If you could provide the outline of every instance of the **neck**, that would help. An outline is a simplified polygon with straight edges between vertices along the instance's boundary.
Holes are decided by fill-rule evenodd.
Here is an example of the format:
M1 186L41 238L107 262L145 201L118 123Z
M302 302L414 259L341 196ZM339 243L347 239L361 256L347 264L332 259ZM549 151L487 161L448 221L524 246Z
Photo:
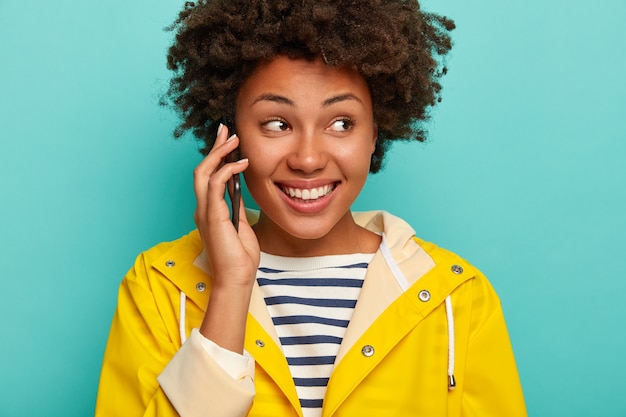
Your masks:
M261 251L273 255L293 257L305 257L360 253L373 253L377 251L381 240L380 236L362 227L355 223L351 212L347 212L345 216L326 234L318 238L304 239L294 236L277 226L261 212L258 223L253 227L259 242Z

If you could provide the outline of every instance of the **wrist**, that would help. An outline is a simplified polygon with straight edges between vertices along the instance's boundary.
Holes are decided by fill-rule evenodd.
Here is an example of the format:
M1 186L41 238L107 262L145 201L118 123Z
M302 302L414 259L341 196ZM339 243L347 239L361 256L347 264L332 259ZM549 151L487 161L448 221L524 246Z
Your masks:
M255 280L255 276L245 278L241 279L232 275L224 276L219 276L215 275L212 280L212 294L216 293L214 292L235 293L241 295L242 292L251 292L254 285Z

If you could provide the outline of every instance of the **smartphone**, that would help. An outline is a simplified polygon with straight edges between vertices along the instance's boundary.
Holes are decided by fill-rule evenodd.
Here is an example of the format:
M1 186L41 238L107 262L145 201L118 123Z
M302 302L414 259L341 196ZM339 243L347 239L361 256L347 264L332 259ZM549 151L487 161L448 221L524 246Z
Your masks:
M240 173L234 174L229 182L229 194L231 201L231 219L236 231L238 231L239 221L239 216L241 196L241 184ZM236 148L227 155L225 159L226 163L235 162L241 159L239 148ZM228 129L228 135L231 136L236 133L234 127L235 125L233 121L227 120L222 122ZM231 185L232 187L232 195L231 192Z

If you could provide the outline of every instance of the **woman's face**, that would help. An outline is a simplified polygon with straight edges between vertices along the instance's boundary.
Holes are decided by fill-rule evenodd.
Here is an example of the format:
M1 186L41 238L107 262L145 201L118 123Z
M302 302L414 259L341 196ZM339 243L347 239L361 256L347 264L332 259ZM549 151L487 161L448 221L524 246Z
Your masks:
M242 86L237 97L236 110L236 121L242 155L248 158L250 163L244 174L249 191L261 209L261 215L255 229L263 251L284 255L284 247L304 248L322 240L330 252L350 252L342 246L354 246L355 242L349 240L359 228L353 222L350 207L360 192L369 173L370 159L375 147L377 132L373 119L371 96L366 81L355 71L330 67L317 60L292 59L280 56L267 63L260 64Z

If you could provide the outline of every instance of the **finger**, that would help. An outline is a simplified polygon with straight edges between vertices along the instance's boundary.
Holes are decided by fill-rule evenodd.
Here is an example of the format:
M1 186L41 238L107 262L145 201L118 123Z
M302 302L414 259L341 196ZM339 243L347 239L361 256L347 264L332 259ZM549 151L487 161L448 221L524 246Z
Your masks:
M221 123L220 123L217 130L216 139L213 148L215 148L217 144L218 145L223 143L227 140L230 135L231 137L229 130L227 126Z
M228 128L224 125L220 123L217 132L216 139L211 149L205 158L200 163L197 167L197 171L201 174L203 173L210 176L222 163L224 156L230 152L230 151L238 146L238 138L234 135L228 136ZM230 143L235 139L235 143Z
M239 145L239 139L235 134L228 137L225 137L227 130L225 126L218 137L212 148L207 155L199 164L197 168L200 174L204 174L210 176L215 170L221 166L225 157Z
M213 174L209 180L209 185L212 185L213 183L223 185L223 188L216 189L216 192L223 194L227 188L229 195L232 199L234 192L234 188L235 178L237 177L239 184L239 190L241 190L241 182L242 180L240 174L245 171L249 163L247 158L243 158L234 162L226 163Z
M232 136L226 139L223 138L226 128L220 134L220 141L215 143L214 147L209 153L198 165L194 170L194 190L196 195L197 205L197 210L201 213L206 213L206 205L208 197L208 190L209 182L211 178L223 164L223 160L226 155L238 146L239 142L237 136Z
M227 184L234 174L239 174L248 167L248 160L244 159L236 162L225 164L210 177L206 183L197 187L206 187L206 192L197 191L203 195L197 197L197 204L195 216L196 223L199 228L215 230L216 227L227 227L228 230L232 229L229 206L225 198L225 191Z
M209 180L206 204L206 210L199 213L199 208L196 214L200 217L196 221L199 229L202 229L201 235L207 252L210 256L223 256L222 248L226 247L235 250L241 251L245 245L241 236L236 232L232 222L228 205L225 199L225 192L226 184L232 176L234 174L242 172L248 165L248 160L243 160L232 163L226 164L217 171ZM241 217L245 217L245 210L241 211L242 200L239 199L240 207L238 211Z

